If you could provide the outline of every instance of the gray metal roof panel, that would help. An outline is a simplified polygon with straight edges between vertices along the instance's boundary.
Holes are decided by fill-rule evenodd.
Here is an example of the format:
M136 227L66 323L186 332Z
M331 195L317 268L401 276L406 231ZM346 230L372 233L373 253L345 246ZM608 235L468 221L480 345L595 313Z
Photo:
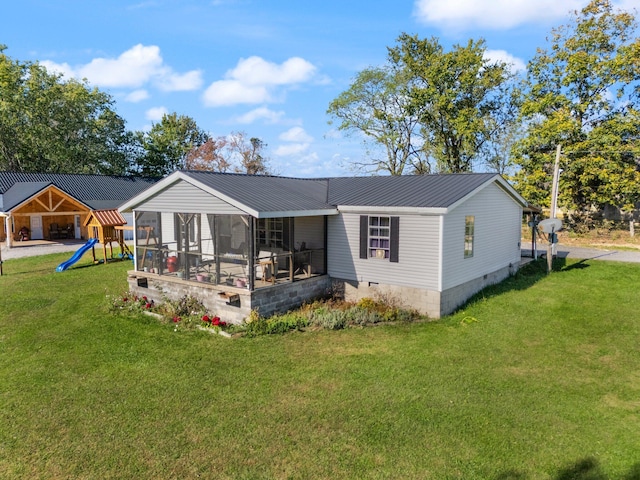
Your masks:
M473 174L449 174L427 175L358 177L330 178L328 202L335 205L394 207L445 208L451 205L496 176L496 173L483 173Z
M51 182L18 182L9 188L3 195L3 209L10 210L42 190L51 185Z
M258 212L293 212L297 211L335 209L334 207L326 202L327 196L327 180L305 179L282 177L233 174L199 171L184 171L185 174L197 181Z
M159 179L151 178L97 175L69 174L30 173L14 172L0 172L0 193L5 197L3 203L3 211L7 211L14 206L10 206L5 194L15 195L14 199L22 196L28 191L26 185L42 183L51 184L84 203L93 209L104 208L115 208L137 194L154 184ZM9 192L15 185L16 193ZM21 190L24 185L26 190Z

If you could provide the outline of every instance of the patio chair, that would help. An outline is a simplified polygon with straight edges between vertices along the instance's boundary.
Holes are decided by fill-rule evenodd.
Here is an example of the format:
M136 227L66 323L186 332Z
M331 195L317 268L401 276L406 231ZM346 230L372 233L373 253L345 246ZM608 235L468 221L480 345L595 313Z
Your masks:
M29 229L26 227L22 227L19 231L19 240L22 241L28 241L30 238L29 233Z
M49 239L59 239L60 235L59 228L57 223L51 223L49 226Z

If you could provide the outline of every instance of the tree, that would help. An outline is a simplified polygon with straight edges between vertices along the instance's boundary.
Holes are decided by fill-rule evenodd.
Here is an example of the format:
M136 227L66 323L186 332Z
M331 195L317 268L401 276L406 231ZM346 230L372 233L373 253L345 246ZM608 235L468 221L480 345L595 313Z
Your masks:
M613 10L610 0L592 0L584 9L574 12L570 23L552 30L550 49L540 49L530 63L524 100L521 111L528 128L525 137L517 144L516 153L520 170L517 176L517 187L529 201L549 206L551 177L556 146L561 143L563 152L561 168L559 204L575 213L576 220L587 221L592 209L612 205L629 211L640 198L639 162L640 158L640 114L637 103L640 92L640 39L634 36L637 26L632 13Z
M422 39L402 33L394 47L388 49L387 66L363 70L351 86L330 104L328 113L341 120L339 129L363 134L386 151L386 158L363 162L359 166L373 167L373 171L385 171L391 174L471 171L475 161L484 154L494 135L515 115L512 76L506 63L486 60L484 56L486 50L484 40L470 40L466 46L455 45L450 52L445 51L436 38Z
M469 40L466 46L456 45L449 51L445 51L436 38L422 39L402 33L398 40L398 45L389 50L390 61L399 69L403 70L409 81L406 92L410 100L410 113L417 116L421 124L425 150L431 158L435 159L437 171L455 173L472 171L475 161L482 156L494 136L515 114L512 75L506 62L486 60L485 55L486 49L484 40Z
M264 151L267 145L260 139L255 137L247 138L246 132L234 132L229 136L228 145L231 159L236 161L237 165L234 170L238 173L244 173L250 175L270 175L268 161L264 156Z
M139 173L146 176L165 176L176 170L185 168L188 153L208 140L208 135L197 126L196 121L187 116L179 116L175 113L163 115L161 121L152 125L151 130L147 133L138 133L145 152L144 156L139 160L138 167Z
M60 75L49 74L45 68L36 63L15 61L4 54L5 47L0 44L0 169L29 172L98 173L125 174L128 170L130 158L127 153L130 137L124 128L125 122L112 110L113 100L109 95L96 89L91 89L86 83L73 80L64 81Z
M203 144L192 149L187 155L185 161L185 168L192 170L202 170L209 171L226 172L230 169L231 165L225 155L225 150L228 144L227 138L223 137L213 138L209 137Z
M365 144L373 146L373 150L367 149L373 158L354 164L355 168L373 173L384 172L394 175L401 175L405 173L430 173L431 167L423 149L423 140L420 134L420 125L418 117L410 112L409 99L406 94L406 80L403 72L390 65L380 68L369 68L360 72L351 86L330 103L327 113L341 121L338 129L350 133L364 133ZM375 147L382 147L385 155L382 159L377 157Z

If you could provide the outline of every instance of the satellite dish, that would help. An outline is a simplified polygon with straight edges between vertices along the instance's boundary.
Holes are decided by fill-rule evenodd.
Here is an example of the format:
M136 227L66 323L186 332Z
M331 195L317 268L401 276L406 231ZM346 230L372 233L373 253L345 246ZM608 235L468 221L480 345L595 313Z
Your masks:
M556 232L562 229L562 220L554 218L550 218L539 222L538 225L544 233L548 233L547 234Z

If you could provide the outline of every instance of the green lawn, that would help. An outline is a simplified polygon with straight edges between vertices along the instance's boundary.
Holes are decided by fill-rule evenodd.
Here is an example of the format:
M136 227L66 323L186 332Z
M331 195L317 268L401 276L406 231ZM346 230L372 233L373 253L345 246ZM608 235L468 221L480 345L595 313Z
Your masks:
M146 316L110 316L105 295L123 292L130 261L92 266L87 257L64 273L55 273L55 266L70 254L6 261L0 287L0 478L57 479L167 479L172 478L293 479L640 479L640 265L596 262L557 264L558 271L547 277L534 268L487 292L457 314L436 322L229 339L197 331L179 332Z

